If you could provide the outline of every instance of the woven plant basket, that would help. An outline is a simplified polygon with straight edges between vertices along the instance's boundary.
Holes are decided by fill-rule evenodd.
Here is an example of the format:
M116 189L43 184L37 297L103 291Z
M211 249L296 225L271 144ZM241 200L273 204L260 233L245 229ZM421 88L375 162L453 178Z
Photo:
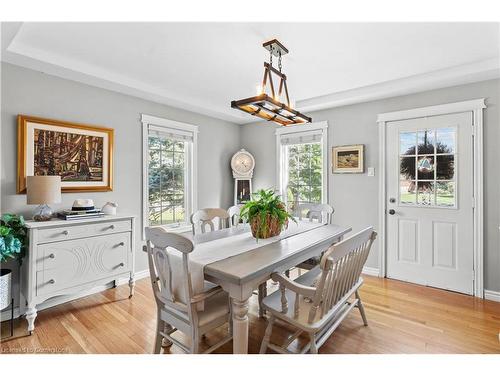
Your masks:
M260 225L261 217L258 215L253 218L250 223L252 234L254 238L263 239L272 237L277 236L281 233L282 229L279 223L278 218L272 217L268 214L266 217L267 225ZM285 223L286 228L288 224L288 219ZM259 230L258 236L256 235Z

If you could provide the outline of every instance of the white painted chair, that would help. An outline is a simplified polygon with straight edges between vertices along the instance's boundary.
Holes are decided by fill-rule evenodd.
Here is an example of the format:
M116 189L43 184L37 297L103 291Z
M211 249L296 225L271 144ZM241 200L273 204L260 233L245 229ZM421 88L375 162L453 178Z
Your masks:
M229 222L230 226L235 226L235 228L239 224L241 219L240 214L241 208L245 205L240 204L229 207L228 211L229 217ZM243 219L243 223L247 223L245 219Z
M305 203L298 205L297 209L298 213L299 220L303 220L305 218L309 218L309 221L317 220L319 223L325 222L329 224L332 224L334 209L330 205L326 204Z
M177 234L166 232L164 228L158 227L145 227L149 267L153 291L157 305L157 328L154 349L154 353L160 353L163 341L164 347L175 343L188 353L200 353L200 340L204 334L228 322L228 335L205 351L203 353L210 353L232 339L232 330L231 309L228 294L214 284L205 281L205 289L201 294L193 295L188 265L189 254L193 251L194 245L190 240ZM173 251L178 251L182 253L184 299L187 303L180 302L174 295L172 288L172 274L169 253ZM171 335L178 330L191 337L191 346L186 346ZM203 311L197 311L200 301L205 305Z
M288 278L281 274L274 273L271 278L279 283L279 290L264 299L263 303L270 316L269 320L261 346L260 353L265 353L268 348L281 353L294 353L288 349L291 343L305 331L309 337L309 342L301 349L299 353L317 353L319 348L330 336L354 307L359 309L364 325L368 325L358 290L364 281L360 276L376 234L370 227L349 238L338 243L329 248L322 257L320 266L315 268L294 280ZM269 342L273 326L277 320L285 322L296 328L296 332L281 346Z
M208 226L212 232L215 230L214 220L218 218L218 229L229 228L229 215L227 211L221 208L205 208L197 211L191 215L191 221L193 234L206 233L206 226Z
M332 225L333 219L334 208L327 204L304 203L297 206L297 211L299 220L307 219L308 218L310 222L316 221L320 223L324 222ZM320 261L320 256L309 259L296 266L299 270L302 269L309 270L313 268L318 265Z

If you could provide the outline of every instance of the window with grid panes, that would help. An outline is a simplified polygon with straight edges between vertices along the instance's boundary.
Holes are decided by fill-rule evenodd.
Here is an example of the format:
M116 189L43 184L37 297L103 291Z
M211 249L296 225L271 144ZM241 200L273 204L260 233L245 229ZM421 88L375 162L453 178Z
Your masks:
M149 225L181 224L187 222L186 217L186 205L185 176L187 172L186 155L187 146L185 141L159 137L151 134L148 138L149 157L148 164L148 174L149 186L148 193L149 215Z
M195 204L193 188L194 164L194 151L196 147L196 138L197 126L175 122L146 115L142 122L147 128L145 135L144 144L146 148L144 196L144 226L151 226L159 225L182 229L190 226L189 219Z

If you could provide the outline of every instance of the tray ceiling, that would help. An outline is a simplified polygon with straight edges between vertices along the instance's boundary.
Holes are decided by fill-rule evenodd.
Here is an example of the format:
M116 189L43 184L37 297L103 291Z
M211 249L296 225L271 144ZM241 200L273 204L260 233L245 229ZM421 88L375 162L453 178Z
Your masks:
M499 25L495 23L245 23L2 23L2 60L51 74L186 109L237 123L251 122L253 118L230 108L230 100L254 95L256 86L261 80L263 60L268 60L268 54L262 47L262 42L277 37L291 52L283 58L283 68L287 76L292 99L300 110L309 110L434 88L499 77Z

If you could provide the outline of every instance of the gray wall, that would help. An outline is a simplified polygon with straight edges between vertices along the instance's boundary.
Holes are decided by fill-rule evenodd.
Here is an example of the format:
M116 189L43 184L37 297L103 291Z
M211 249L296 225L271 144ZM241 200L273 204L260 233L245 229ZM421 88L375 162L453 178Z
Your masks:
M357 175L342 175L329 173L329 203L335 207L334 222L352 226L354 231L369 225L378 226L378 131L376 123L377 114L387 112L485 97L487 105L484 115L484 160L485 178L484 182L485 202L484 224L485 228L485 288L489 290L500 291L500 244L499 239L500 207L500 186L498 168L500 164L500 121L499 102L500 80L492 80L482 82L347 106L335 108L309 113L315 121L329 121L329 150L333 145L354 144L365 144L365 167L376 167L376 177L368 177L366 173ZM268 123L261 122L242 126L241 145L253 154L256 159L254 182L254 189L274 187L276 179L275 131L276 127ZM378 247L375 245L366 266L378 267Z
M109 201L116 201L119 205L119 212L135 214L138 219L136 256L136 270L147 270L147 261L140 245L140 229L142 206L142 127L140 120L141 112L199 126L198 169L198 207L229 207L233 201L233 180L230 168L230 159L233 153L238 150L239 140L239 127L227 122L106 90L55 77L2 62L1 145L1 211L28 214L33 207L26 205L26 196L16 194L16 143L17 135L16 115L23 114L83 123L101 125L115 129L114 178L114 191L104 193L63 193L63 202L55 208L68 207L78 197L93 199L98 207Z
M198 201L200 207L218 206L227 207L232 204L233 182L229 166L230 156L241 146L252 152L257 160L253 184L255 189L275 186L275 126L268 123L258 123L239 126L205 116L59 78L8 64L2 63L1 112L1 211L29 214L24 195L16 195L16 117L19 113L49 118L107 126L115 129L115 152L114 191L107 193L64 193L62 207L68 207L76 197L93 198L98 206L109 200L117 201L121 212L141 215L141 188L142 166L140 113L145 113L183 122L199 125ZM498 175L500 130L499 98L500 80L494 80L461 86L319 111L311 113L315 121L327 120L329 124L329 148L334 145L362 143L366 145L366 166L376 167L376 176L358 175L334 175L329 171L329 201L336 209L335 222L353 226L354 231L378 223L378 133L375 121L378 113L393 111L470 99L486 97L488 107L485 112L485 289L500 291L500 248L499 244L500 184ZM136 270L146 270L146 261L138 243ZM377 267L378 249L375 245L367 265Z

